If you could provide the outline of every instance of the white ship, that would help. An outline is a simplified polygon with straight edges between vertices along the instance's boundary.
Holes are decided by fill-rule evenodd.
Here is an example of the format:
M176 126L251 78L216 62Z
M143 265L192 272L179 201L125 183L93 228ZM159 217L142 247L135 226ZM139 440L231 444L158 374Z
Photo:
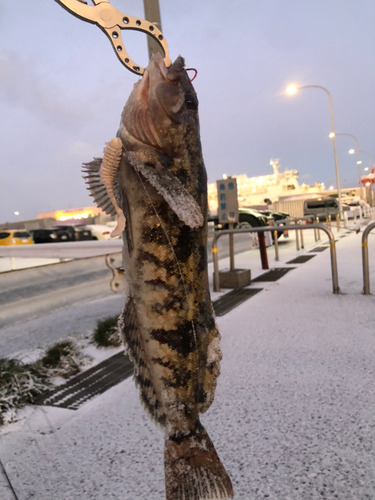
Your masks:
M282 173L279 172L280 168L279 159L271 159L270 164L273 168L273 174L249 178L246 174L236 175L237 184L239 207L255 207L262 206L279 201L285 201L316 197L321 196L325 188L324 184L315 183L315 186L310 186L305 184L299 185L298 178L299 174L297 170L286 170ZM216 211L218 205L217 200L217 187L216 182L208 185L208 194L209 208L211 213Z

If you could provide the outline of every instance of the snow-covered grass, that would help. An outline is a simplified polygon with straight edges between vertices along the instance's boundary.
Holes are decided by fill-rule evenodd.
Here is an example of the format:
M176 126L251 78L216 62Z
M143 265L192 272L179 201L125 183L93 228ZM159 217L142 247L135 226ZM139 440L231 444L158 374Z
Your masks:
M16 359L0 358L0 425L4 424L13 420L18 409L25 405L34 401L35 397L47 390L51 386L46 375L37 370L33 364L25 364Z
M19 358L0 358L0 425L15 421L18 410L27 404L32 404L37 396L49 389L53 385L60 385L73 376L119 351L122 344L117 324L118 316L112 316L99 321L92 335L82 334L76 334L58 342L21 353Z
M119 347L122 343L120 333L118 327L118 316L111 316L103 320L99 320L93 333L92 343L99 348L104 347Z
M46 348L44 355L39 360L34 363L34 367L41 373L50 378L55 377L61 377L66 379L80 372L82 367L89 364L89 359L81 353L79 346L74 338L68 338L58 342Z

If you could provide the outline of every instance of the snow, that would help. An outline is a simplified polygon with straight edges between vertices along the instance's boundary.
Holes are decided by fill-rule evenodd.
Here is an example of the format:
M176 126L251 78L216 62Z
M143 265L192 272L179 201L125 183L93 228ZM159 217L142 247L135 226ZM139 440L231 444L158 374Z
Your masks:
M375 374L375 317L374 296L362 296L361 233L351 232L337 243L339 283L342 293L334 296L332 289L329 249L317 255L307 263L290 266L296 268L275 283L257 283L251 286L265 289L218 320L223 360L214 404L201 419L232 479L236 499L305 500L325 499L354 500L375 498L374 416L375 412L374 384ZM128 379L73 411L54 408L27 408L20 413L20 422L4 427L1 436L0 456L20 499L145 500L164 499L163 435L149 420L142 409L133 381ZM375 231L369 237L370 281L375 288ZM249 251L236 257L236 267L248 267ZM12 498L0 481L0 498ZM262 273L260 267L253 266L252 276ZM220 261L220 270L228 265L228 258ZM270 267L275 266L271 250L269 252ZM282 250L279 265L286 266Z

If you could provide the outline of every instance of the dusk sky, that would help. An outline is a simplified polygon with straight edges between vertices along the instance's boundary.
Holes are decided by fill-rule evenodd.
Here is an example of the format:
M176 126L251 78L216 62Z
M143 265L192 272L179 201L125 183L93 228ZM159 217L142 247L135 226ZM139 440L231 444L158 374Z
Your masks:
M375 162L375 0L178 0L160 0L162 27L173 60L180 54L185 57L187 66L199 70L194 84L200 101L200 117L203 152L210 183L226 175L245 174L252 176L272 173L270 158L280 158L281 169L298 169L301 183L324 182L327 187L336 184L332 141L327 137L331 130L328 95L320 89L306 89L288 97L284 91L288 84L324 86L332 93L336 132L353 134L359 139L360 149L368 152ZM81 164L102 155L104 144L116 136L122 109L138 77L120 64L106 36L95 26L77 19L52 0L14 0L0 3L0 103L1 117L0 222L18 220L13 211L20 211L19 219L35 218L38 213L93 205L81 176ZM347 152L356 145L350 137L337 137L338 157L342 188L358 186L358 169L355 156ZM133 59L142 66L148 65L146 36L139 32L123 32L124 43ZM126 14L144 18L143 0L112 0L112 4ZM363 167L368 166L368 156L362 154Z

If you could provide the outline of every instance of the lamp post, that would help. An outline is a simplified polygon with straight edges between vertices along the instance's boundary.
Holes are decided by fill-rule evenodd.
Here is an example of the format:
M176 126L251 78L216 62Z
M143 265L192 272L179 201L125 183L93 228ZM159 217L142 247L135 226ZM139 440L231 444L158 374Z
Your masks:
M357 162L359 173L360 194L360 198L364 199L364 194L362 189L361 174L361 165L362 163L360 157L360 152L358 139L353 135L348 133L337 133L334 135L339 136L348 136L353 138L356 142ZM332 131L329 135L330 138L333 138L333 133Z
M143 0L144 6L145 15L145 19L151 23L155 24L160 31L162 31L161 24L160 9L159 4L159 0ZM164 55L161 47L154 39L147 35L148 51L150 60L152 55L158 52Z
M340 214L342 211L341 190L340 183L338 162L337 155L336 141L335 134L334 119L332 102L332 98L330 92L325 88L321 86L315 85L300 86L290 85L286 90L287 94L291 95L297 92L297 90L300 90L308 88L316 88L324 90L328 94L329 98L330 109L331 121L331 127L333 135L334 159L335 163L336 179L338 193L339 207Z

